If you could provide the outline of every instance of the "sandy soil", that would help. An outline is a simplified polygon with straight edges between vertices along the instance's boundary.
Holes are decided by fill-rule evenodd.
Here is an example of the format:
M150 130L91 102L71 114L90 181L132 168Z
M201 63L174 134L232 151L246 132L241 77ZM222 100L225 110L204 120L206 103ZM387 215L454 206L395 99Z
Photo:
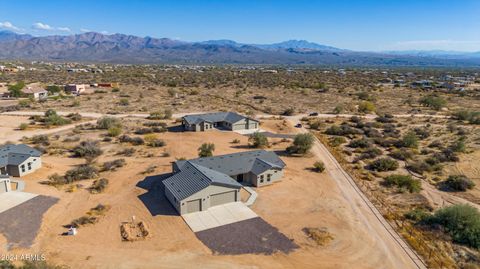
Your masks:
M288 166L283 181L257 190L259 196L252 209L261 217L299 245L300 249L290 254L223 256L213 255L211 251L199 241L179 216L164 214L153 216L138 197L148 191L135 186L147 176L139 173L151 165L157 165L154 175L171 172L170 162L180 157L191 158L196 157L198 147L204 142L213 142L216 146L215 154L224 154L246 150L230 142L235 139L241 140L240 145L247 145L247 137L230 132L213 131L205 133L167 133L158 135L167 142L166 148L152 149L137 146L141 151L154 153L153 157L143 154L125 158L128 165L113 172L106 172L101 175L111 181L105 193L94 195L81 188L72 193L38 183L54 172L61 173L84 161L63 156L45 156L43 169L25 178L28 191L60 198L59 202L46 213L38 237L29 251L45 253L48 260L76 268L304 268L399 268L413 268L413 264L405 257L405 253L391 239L372 214L366 210L356 195L337 182L338 171L320 174L307 170L315 163L316 157L282 157ZM100 203L110 205L112 209L96 224L80 228L77 237L60 236L66 229L62 227ZM139 221L144 221L150 229L152 236L145 241L121 242L119 226L123 221L129 220L133 215ZM306 227L324 227L335 237L328 246L316 246L301 230ZM97 162L120 158L113 155L124 145L112 144ZM279 143L272 150L283 150L289 143ZM89 180L80 182L85 188L92 184ZM165 151L170 153L170 157L159 157ZM17 249L18 254L27 250Z

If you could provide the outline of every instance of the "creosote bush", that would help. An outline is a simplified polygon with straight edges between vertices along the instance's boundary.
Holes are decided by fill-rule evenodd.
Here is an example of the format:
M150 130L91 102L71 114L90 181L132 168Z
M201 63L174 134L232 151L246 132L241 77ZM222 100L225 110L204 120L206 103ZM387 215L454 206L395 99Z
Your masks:
M397 168L398 170L399 165L397 161L390 158L381 158L375 160L368 165L368 169L380 172L391 171L395 171Z
M409 175L388 175L384 180L384 184L387 186L396 186L400 188L401 189L405 189L409 191L411 193L415 193L420 191L421 189L421 184L420 180L414 179Z
M287 147L287 152L291 154L298 154L303 155L309 152L312 147L314 143L315 139L313 135L309 133L305 133L301 134L297 134L295 137L293 142L291 146Z
M251 147L258 148L264 148L269 146L269 144L268 139L265 134L258 132L254 132L254 133L250 135L248 140L250 144Z

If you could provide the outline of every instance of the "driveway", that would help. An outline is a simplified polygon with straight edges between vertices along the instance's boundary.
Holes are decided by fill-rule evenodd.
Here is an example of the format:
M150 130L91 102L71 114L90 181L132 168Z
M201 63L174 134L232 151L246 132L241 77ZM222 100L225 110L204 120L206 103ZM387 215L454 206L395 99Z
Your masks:
M196 233L197 232L206 230L242 221L249 219L258 217L257 214L241 202L235 202L212 207L205 211L190 213L182 215L183 218L192 231Z
M17 206L37 196L36 194L21 192L12 191L10 192L0 194L0 213L1 213Z

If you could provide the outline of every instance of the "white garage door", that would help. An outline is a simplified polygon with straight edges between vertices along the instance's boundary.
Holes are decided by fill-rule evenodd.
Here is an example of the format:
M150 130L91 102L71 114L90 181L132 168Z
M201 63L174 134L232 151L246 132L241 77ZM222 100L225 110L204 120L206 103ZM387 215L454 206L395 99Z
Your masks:
M211 195L210 200L210 206L214 206L223 204L228 203L235 202L236 200L236 190L232 190L234 191L230 191L222 193Z
M191 213L201 211L201 199L197 199L197 200L188 201L187 204L187 213Z

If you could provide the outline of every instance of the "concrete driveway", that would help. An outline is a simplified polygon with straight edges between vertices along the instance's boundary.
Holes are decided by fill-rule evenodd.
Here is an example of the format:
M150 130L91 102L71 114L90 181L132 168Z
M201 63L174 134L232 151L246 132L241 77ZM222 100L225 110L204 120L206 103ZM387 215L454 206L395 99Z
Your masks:
M212 207L205 211L196 212L182 215L183 218L192 231L196 233L197 232L233 223L257 217L257 214L241 202L233 202L235 203L230 203Z
M19 205L37 196L36 194L21 192L12 191L10 192L0 194L0 213L1 213Z

